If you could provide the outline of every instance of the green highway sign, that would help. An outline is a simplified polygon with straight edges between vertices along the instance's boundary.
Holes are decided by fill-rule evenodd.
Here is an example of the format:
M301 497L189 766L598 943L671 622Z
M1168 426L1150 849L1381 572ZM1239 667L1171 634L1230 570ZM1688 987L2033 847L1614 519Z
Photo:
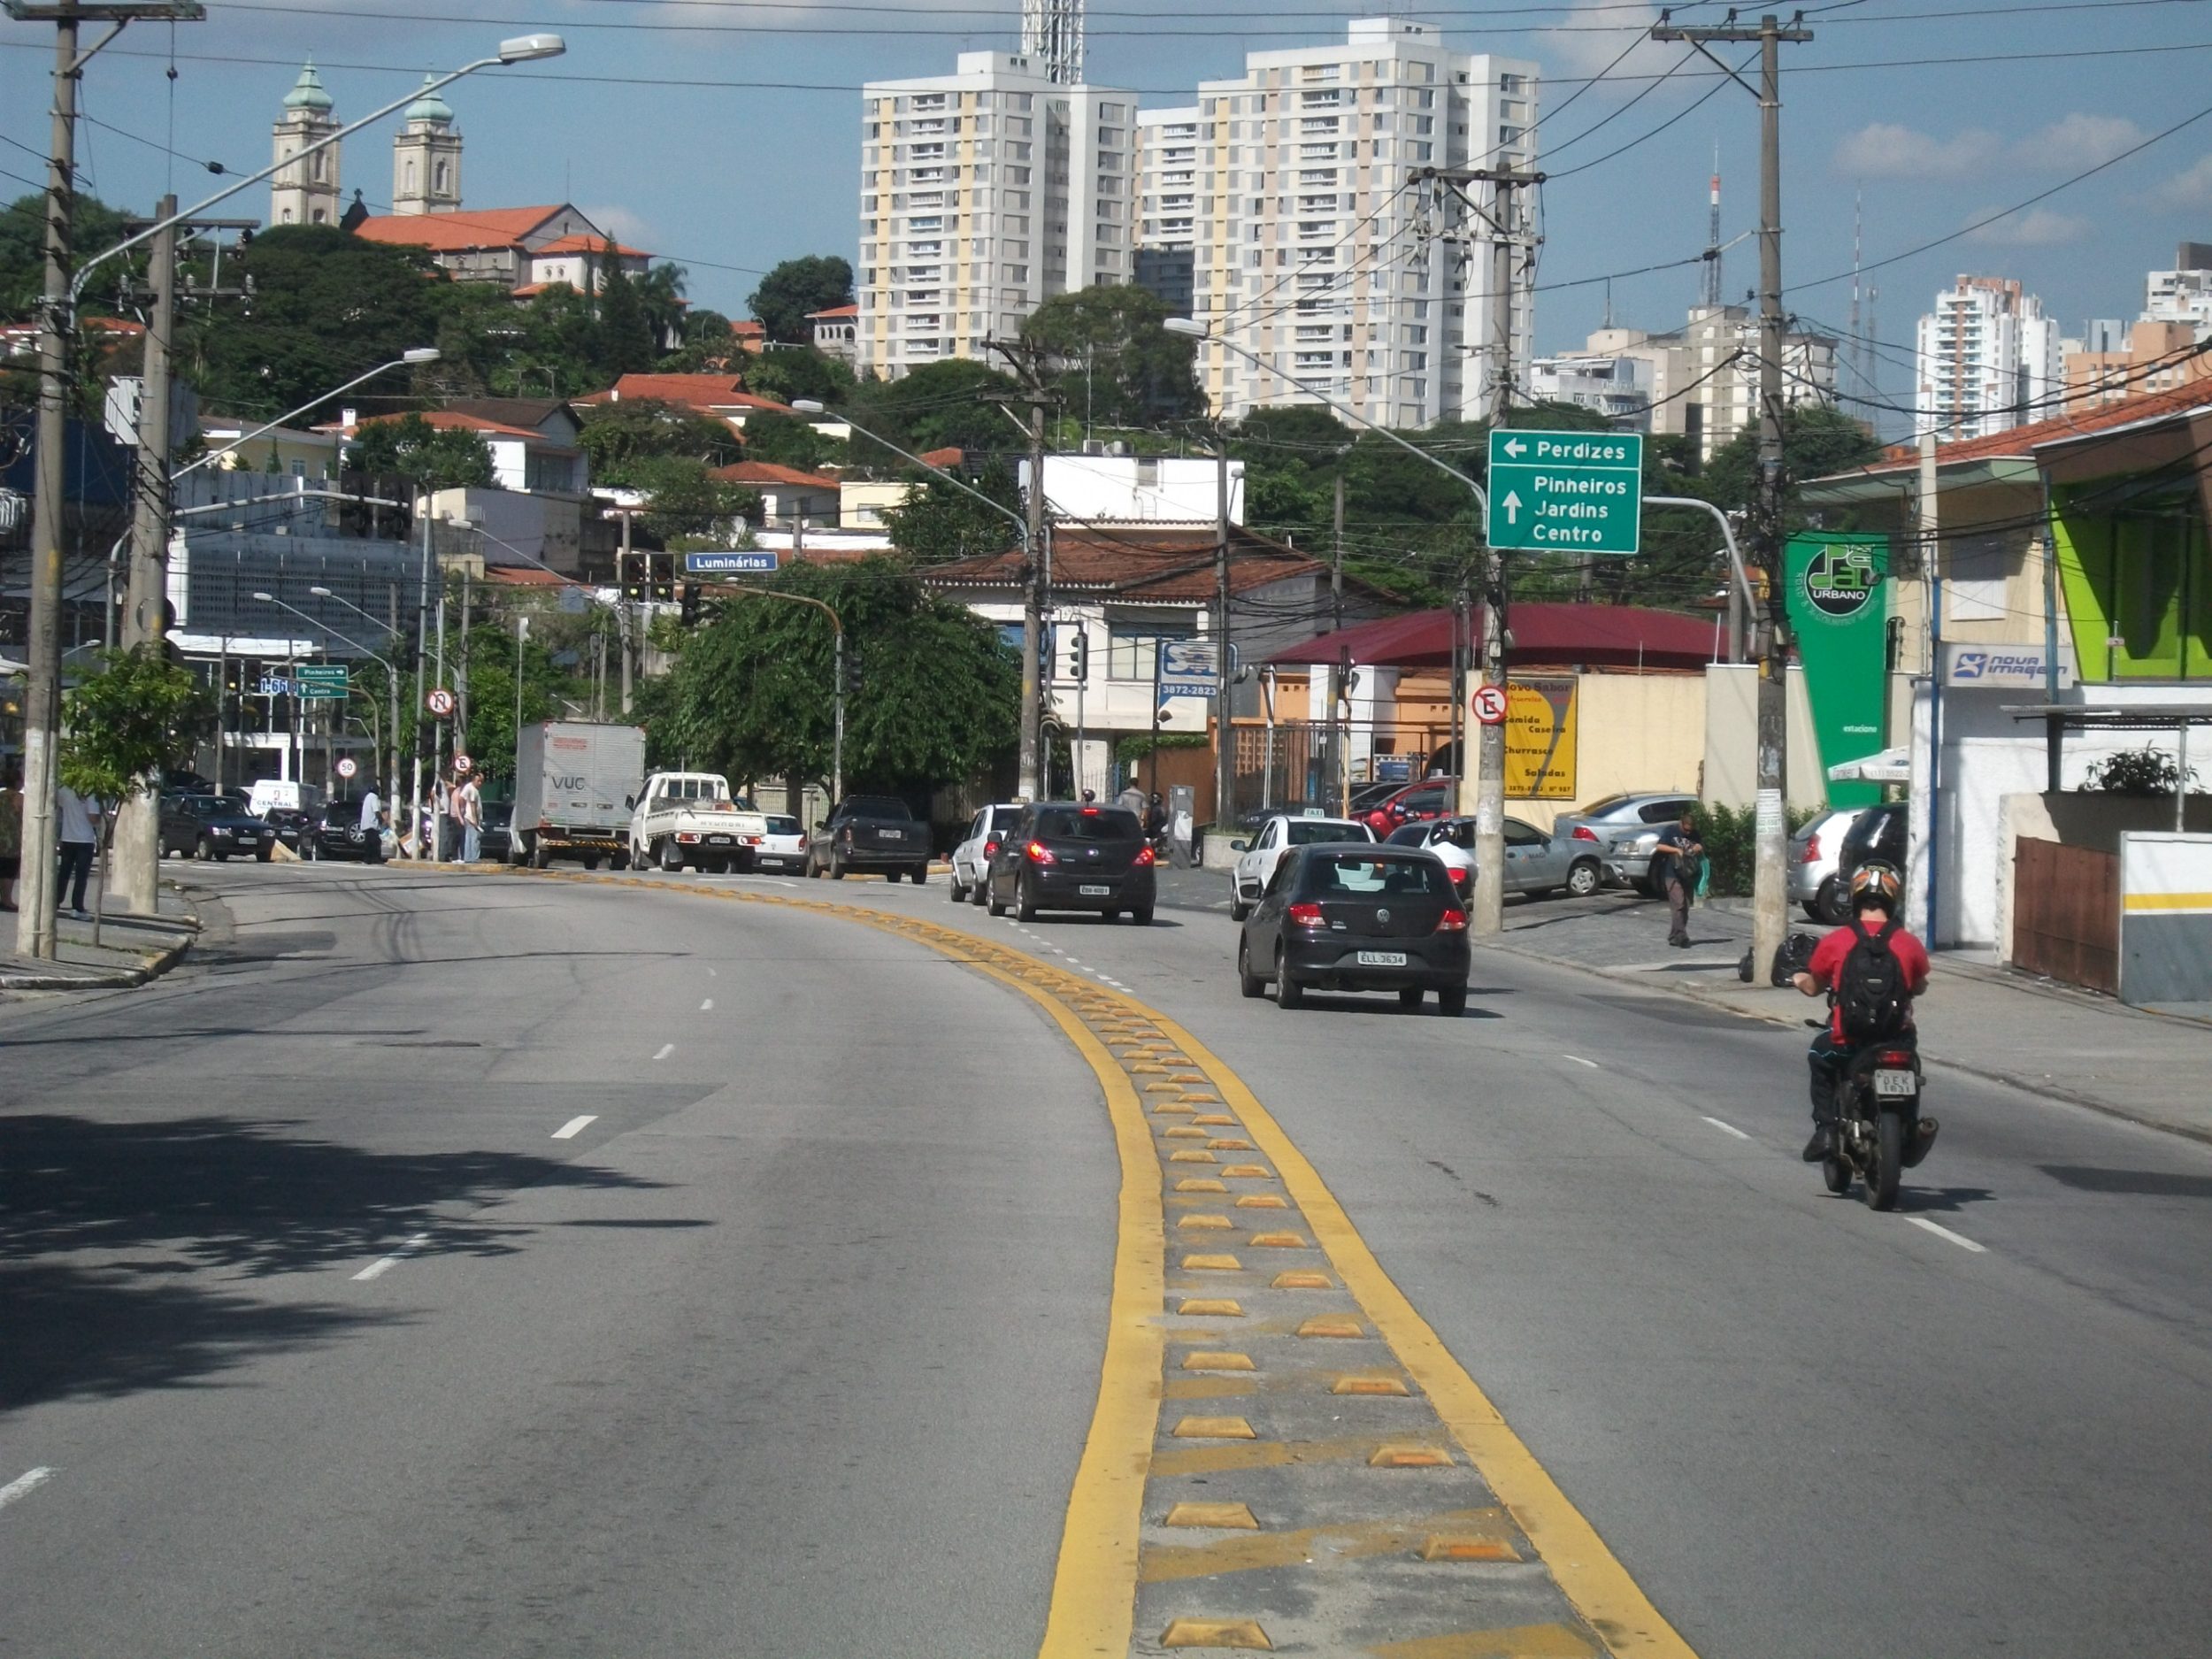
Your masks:
M1632 557L1640 551L1643 435L1636 433L1569 432L1512 429L1489 433L1487 541L1494 549Z
M293 671L297 694L303 700L337 700L346 698L349 692L349 670L346 664L300 664Z

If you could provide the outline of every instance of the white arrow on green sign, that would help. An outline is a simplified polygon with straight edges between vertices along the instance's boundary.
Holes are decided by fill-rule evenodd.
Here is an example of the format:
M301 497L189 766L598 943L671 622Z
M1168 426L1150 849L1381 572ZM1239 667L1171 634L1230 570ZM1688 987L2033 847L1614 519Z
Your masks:
M1643 435L1632 433L1563 432L1514 429L1489 433L1487 540L1494 549L1626 557L1640 552Z

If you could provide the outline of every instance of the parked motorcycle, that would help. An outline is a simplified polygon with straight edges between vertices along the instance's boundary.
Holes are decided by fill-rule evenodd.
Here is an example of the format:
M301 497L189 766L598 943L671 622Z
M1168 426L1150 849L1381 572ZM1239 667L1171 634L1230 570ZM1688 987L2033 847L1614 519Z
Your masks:
M1870 1044L1855 1052L1842 1069L1836 1086L1837 1118L1830 1151L1820 1165L1827 1190L1839 1196L1847 1193L1855 1179L1863 1182L1863 1202L1878 1211L1895 1208L1901 1171L1918 1166L1932 1148L1939 1129L1936 1119L1920 1115L1920 1099L1924 1077L1914 1038L1909 1032L1900 1037ZM1807 1021L1816 1029L1825 1022Z

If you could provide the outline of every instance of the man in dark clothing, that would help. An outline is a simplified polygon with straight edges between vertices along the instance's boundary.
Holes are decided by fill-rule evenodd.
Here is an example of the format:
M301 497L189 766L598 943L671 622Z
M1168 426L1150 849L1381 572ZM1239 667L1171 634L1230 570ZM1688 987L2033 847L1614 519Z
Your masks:
M1685 807L1678 823L1659 832L1653 849L1651 868L1652 882L1668 898L1670 911L1669 945L1686 949L1691 943L1687 934L1688 911L1701 874L1703 849L1695 831L1694 808Z
M1851 884L1852 922L1824 937L1804 969L1792 977L1796 988L1808 996L1834 991L1852 950L1862 938L1879 933L1893 919L1902 897L1902 878L1889 865L1870 862L1855 872ZM1826 1156L1832 1143L1837 1116L1835 1087L1857 1046L1845 1031L1843 1004L1832 1000L1829 1023L1813 1037L1808 1051L1814 1132L1802 1156L1811 1164ZM1924 946L1911 933L1900 928L1886 940L1902 973L1906 999L1901 1041L1915 1040L1909 1000L1926 991L1932 965Z

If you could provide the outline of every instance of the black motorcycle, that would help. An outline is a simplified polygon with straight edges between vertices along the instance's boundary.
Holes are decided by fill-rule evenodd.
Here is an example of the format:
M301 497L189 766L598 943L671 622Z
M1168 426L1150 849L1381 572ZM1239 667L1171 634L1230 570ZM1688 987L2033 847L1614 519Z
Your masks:
M1923 1073L1914 1037L1909 1031L1898 1037L1867 1044L1849 1056L1836 1082L1836 1117L1829 1151L1820 1165L1827 1190L1839 1196L1847 1193L1855 1179L1863 1181L1863 1202L1878 1211L1895 1208L1902 1171L1918 1166L1932 1148L1939 1129L1936 1119L1920 1115ZM1808 1021L1817 1029L1825 1022Z

